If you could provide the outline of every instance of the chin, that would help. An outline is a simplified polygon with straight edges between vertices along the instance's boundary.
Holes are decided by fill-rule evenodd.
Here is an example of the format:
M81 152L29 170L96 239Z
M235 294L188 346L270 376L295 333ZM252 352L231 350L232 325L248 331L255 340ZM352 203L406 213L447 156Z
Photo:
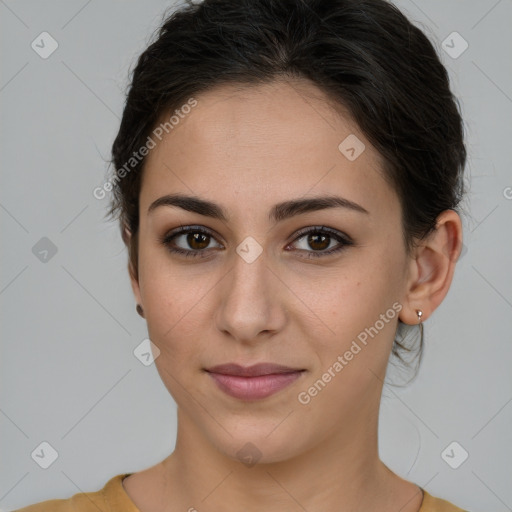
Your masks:
M307 450L308 442L303 428L298 425L289 424L285 427L286 419L283 423L284 416L277 421L259 421L254 418L249 418L246 422L235 419L232 423L236 426L236 430L230 429L230 422L221 422L232 435L232 437L223 430L221 438L214 434L215 439L209 439L221 453L233 460L241 463L249 468L257 464L270 464L284 462L294 458Z

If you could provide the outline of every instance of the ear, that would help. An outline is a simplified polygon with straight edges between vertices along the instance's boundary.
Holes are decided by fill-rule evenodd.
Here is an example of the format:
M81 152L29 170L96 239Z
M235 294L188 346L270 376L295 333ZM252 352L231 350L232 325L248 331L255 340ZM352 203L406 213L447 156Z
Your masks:
M416 310L421 310L423 314L421 320L427 319L445 298L451 285L456 264L462 248L462 225L459 215L453 210L449 209L444 211L438 216L435 230L415 248L410 264L408 281L406 288L406 295L403 301L403 308L400 314L400 319L407 324L415 324L419 323Z
M132 262L132 252L129 248L129 255L128 266L127 266L132 288L134 295L136 303L141 305L143 307L138 277L137 273L134 268ZM125 227L123 233L123 239L127 247L130 248L131 246L131 239L132 235L128 228Z

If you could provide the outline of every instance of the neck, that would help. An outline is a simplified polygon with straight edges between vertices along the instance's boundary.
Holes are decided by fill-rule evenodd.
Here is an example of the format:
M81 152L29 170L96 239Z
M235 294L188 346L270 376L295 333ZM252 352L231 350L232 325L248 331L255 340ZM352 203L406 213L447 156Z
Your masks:
M361 427L361 422L345 426L308 450L295 457L283 461L247 466L219 451L194 427L194 423L178 412L178 433L175 451L161 463L166 485L166 503L173 503L173 508L185 510L261 511L276 512L284 509L301 508L309 512L351 510L378 510L395 509L398 501L403 512L418 511L420 495L415 502L411 491L417 492L417 488L391 472L378 458L378 417L374 416ZM408 499L404 493L407 485Z

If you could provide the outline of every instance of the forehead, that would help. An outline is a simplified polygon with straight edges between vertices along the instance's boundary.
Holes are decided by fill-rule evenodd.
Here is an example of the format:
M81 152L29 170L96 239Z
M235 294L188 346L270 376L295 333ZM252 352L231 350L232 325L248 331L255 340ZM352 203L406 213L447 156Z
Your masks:
M151 151L146 160L141 195L141 209L162 194L174 192L192 193L225 204L228 210L237 208L233 201L247 209L303 196L337 192L365 206L373 203L396 201L395 194L384 178L382 159L343 107L334 104L314 85L305 81L281 81L266 84L221 86L196 96L197 105L186 114L182 114L179 121ZM349 141L360 141L365 150L354 160L347 159L338 146L348 137ZM162 120L170 118L168 113Z

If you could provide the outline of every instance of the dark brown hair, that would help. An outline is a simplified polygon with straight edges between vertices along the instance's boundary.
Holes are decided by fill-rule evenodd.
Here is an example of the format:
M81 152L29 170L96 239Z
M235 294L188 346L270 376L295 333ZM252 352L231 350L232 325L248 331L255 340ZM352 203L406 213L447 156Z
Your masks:
M335 103L346 108L385 161L385 175L398 194L402 209L402 227L407 250L435 229L437 216L444 210L457 208L464 194L463 177L466 155L463 137L463 125L457 102L450 89L448 75L429 39L394 6L385 0L207 0L198 4L190 1L165 19L154 40L140 56L133 71L119 131L112 147L113 189L109 215L119 221L123 238L129 249L130 272L137 277L139 197L144 158L120 178L118 172L146 142L156 124L166 112L170 114L193 97L222 84L259 84L288 77L306 79L313 83ZM400 321L392 353L403 361L399 348L410 352L401 333L405 325ZM422 334L419 351L421 360L423 341Z

